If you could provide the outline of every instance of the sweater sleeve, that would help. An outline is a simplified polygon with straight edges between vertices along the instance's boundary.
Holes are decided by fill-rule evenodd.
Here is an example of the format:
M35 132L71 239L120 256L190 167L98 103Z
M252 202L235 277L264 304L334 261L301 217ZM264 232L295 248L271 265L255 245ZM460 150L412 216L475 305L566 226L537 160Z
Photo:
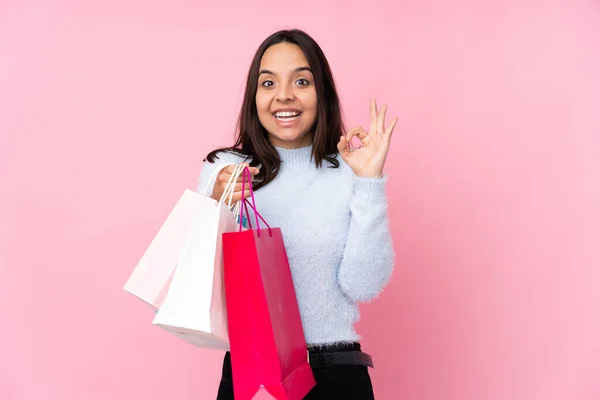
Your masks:
M338 281L342 290L347 297L357 302L369 301L376 297L390 280L394 262L394 253L390 230L387 210L388 206L385 190L387 175L379 179L354 177L353 191L350 200L350 211L351 215L349 231L340 267L338 273Z

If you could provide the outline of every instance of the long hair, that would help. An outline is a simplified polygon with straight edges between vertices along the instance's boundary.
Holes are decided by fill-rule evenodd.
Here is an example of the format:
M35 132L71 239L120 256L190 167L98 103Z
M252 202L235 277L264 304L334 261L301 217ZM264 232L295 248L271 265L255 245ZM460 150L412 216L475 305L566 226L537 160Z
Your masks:
M254 56L248 73L244 97L237 125L237 136L233 146L217 149L209 153L205 159L212 163L217 159L219 151L237 154L251 159L250 166L261 166L259 174L255 178L254 189L259 189L272 181L278 174L281 164L281 160L277 151L268 138L268 133L259 121L256 103L256 97L261 59L267 49L272 46L281 43L290 43L299 46L305 55L314 76L318 104L317 117L314 127L312 147L312 158L317 168L321 167L324 161L328 162L332 168L339 168L339 161L334 157L338 153L337 144L344 131L340 104L332 73L328 62L322 50L315 40L302 30L280 30L267 38L259 47Z

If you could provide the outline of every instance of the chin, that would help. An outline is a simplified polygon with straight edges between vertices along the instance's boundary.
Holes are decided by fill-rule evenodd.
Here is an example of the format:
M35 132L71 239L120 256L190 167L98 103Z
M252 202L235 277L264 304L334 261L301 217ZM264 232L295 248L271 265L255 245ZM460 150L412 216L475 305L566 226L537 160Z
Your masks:
M286 132L276 131L276 133L272 134L273 139L283 144L291 144L304 142L307 134L302 132Z

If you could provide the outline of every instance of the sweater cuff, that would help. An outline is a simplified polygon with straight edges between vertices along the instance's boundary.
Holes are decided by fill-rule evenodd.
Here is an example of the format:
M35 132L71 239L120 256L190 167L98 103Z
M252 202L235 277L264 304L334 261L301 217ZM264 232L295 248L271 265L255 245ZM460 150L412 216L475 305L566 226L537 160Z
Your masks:
M356 176L354 182L353 195L356 199L370 204L384 202L386 198L386 185L389 177L385 175L380 178L369 178Z

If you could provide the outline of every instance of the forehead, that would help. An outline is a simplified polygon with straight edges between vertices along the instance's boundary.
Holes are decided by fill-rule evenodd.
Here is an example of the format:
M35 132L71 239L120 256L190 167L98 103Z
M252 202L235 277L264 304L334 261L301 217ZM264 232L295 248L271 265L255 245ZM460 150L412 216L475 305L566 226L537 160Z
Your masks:
M299 67L307 67L309 64L304 54L299 46L289 43L279 43L268 48L263 55L260 66L261 69L267 69L277 73L278 72L286 72L290 70L293 70Z

